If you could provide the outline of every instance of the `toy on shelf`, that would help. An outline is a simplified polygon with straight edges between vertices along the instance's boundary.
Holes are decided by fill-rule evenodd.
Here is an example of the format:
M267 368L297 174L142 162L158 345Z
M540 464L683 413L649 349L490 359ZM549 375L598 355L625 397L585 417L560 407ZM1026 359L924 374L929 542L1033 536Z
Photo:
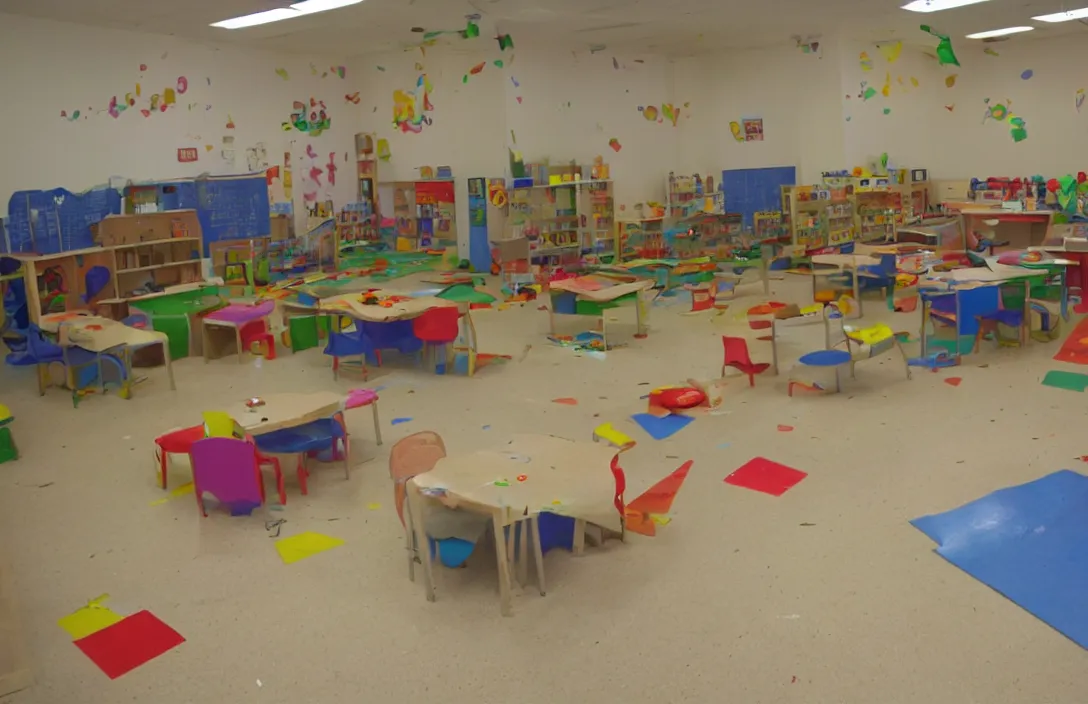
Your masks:
M855 237L854 222L854 207L851 186L839 187L832 185L817 186L782 186L783 213L788 215L788 226L792 243L808 250L816 250L831 246L841 246L852 242Z
M669 217L687 217L697 213L725 213L725 193L715 190L713 176L707 176L705 180L698 174L690 176L679 176L670 171L666 182L667 204L665 214Z

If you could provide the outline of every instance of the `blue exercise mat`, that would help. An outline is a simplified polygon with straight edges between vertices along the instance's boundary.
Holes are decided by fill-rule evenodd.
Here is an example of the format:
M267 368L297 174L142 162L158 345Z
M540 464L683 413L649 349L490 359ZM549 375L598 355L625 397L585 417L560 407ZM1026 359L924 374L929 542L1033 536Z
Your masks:
M1088 478L1070 470L1063 470L1028 483L999 490L954 510L915 519L911 523L940 545L936 551L948 561L1005 596L1083 647L1088 648L1088 608L1084 605L1088 590Z

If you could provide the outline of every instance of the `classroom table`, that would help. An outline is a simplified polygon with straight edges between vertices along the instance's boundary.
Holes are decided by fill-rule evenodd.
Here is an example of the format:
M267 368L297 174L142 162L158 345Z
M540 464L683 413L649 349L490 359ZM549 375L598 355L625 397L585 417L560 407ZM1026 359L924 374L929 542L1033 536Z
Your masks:
M340 393L323 391L308 393L280 393L259 396L264 405L250 409L243 400L224 410L250 435L255 436L302 425L331 416L344 409L345 396Z
M237 353L239 365L243 363L244 350L241 331L247 324L271 317L276 305L273 301L266 301L256 305L239 304L233 303L203 316L201 326L203 355L205 363L220 356L220 344L215 339L214 328L222 328L232 331Z
M95 353L103 353L116 348L122 348L126 377L123 383L126 394L131 389L132 373L131 351L156 344L162 345L164 360L171 390L176 390L168 338L164 333L138 329L107 318L70 312L42 316L39 326L43 331L57 334L59 345L63 348L77 346Z
M642 337L647 334L643 318L645 305L642 299L642 292L654 288L653 280L643 278L610 276L603 273L554 281L549 284L552 300L549 310L550 333L555 336L555 315L588 315L600 318L601 334L605 349L607 349L606 321L609 310L633 303L636 311L636 337ZM555 293L567 293L574 296L575 312L556 312ZM582 309L588 312L578 312L578 302L583 303Z
M786 318L772 318L771 332L772 362L773 374L777 376L779 372L778 338L780 329L787 329L817 324L822 324L824 328L824 349L830 349L830 332L827 311L821 307L819 311Z
M974 229L977 222L987 220L996 220L1000 222L992 228L995 235L999 227L1008 224L1016 227L1009 233L1009 228L1005 228L1004 242L995 242L995 246L1010 245L1014 250L1040 245L1048 239L1056 211L1051 210L1017 211L998 208L987 208L971 207L959 209L962 225L962 230L965 240ZM993 255L993 246L989 253Z
M427 535L425 501L438 501L447 506L491 517L497 559L502 615L511 615L511 577L504 533L507 526L546 512L572 517L581 525L584 539L584 521L621 533L624 519L616 505L616 482L610 467L619 450L603 444L572 441L552 436L520 435L507 444L489 449L440 459L432 471L418 475L407 482L407 495L416 542L421 548L427 599L433 602L436 597ZM579 542L577 527L574 541Z
M880 262L875 256L867 254L818 254L812 256L813 269L812 274L814 301L816 292L816 278L817 274L816 265L821 264L835 267L841 271L849 271L851 275L853 299L857 307L857 314L848 317L859 318L863 316L863 304L860 292L859 278L879 278L860 270L864 266L877 266Z

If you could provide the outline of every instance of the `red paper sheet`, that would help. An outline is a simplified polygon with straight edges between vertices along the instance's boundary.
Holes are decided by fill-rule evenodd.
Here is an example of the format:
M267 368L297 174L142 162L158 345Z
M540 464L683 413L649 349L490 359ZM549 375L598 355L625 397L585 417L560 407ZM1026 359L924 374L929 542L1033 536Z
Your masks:
M145 610L132 615L115 624L74 642L110 679L115 679L186 641L183 637L152 614Z
M729 484L751 489L779 497L806 477L807 473L786 466L763 458L757 457L743 465L728 476L724 481Z

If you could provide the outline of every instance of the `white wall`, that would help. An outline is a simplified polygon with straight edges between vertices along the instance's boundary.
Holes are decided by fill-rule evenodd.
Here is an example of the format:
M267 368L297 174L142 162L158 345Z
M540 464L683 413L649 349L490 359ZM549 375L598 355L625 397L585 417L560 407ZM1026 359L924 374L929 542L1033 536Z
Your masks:
M370 130L391 141L392 160L380 169L380 181L416 178L420 166L450 165L458 179L459 233L467 232L465 178L507 174L507 148L518 149L527 161L588 163L599 154L611 165L618 205L627 210L640 201L661 199L667 172L715 174L726 168L795 165L801 181L816 181L821 171L864 164L886 151L895 165L928 168L932 177L954 178L1005 174L1058 176L1085 168L1076 145L1088 116L1074 110L1075 90L1088 86L1088 76L1079 75L1088 47L1076 38L995 44L999 56L984 55L982 43L953 40L962 67L940 67L918 44L906 46L893 64L874 45L826 37L819 55L806 54L791 45L678 60L606 50L572 53L519 36L515 49L502 52L491 38L351 59L280 54L190 43L172 38L89 28L0 15L0 91L14 102L15 118L0 146L0 208L14 190L62 186L75 191L105 182L110 175L150 179L246 171L245 148L264 143L270 165L281 164L285 150L293 152L296 210L302 212L302 193L315 191L340 205L355 199L353 134ZM393 123L393 90L413 89L421 72L431 79L432 122L418 134L400 132ZM318 137L281 129L295 101L313 98L326 101L334 126ZM1006 123L983 122L986 98L1007 104L1028 122L1029 139L1016 145ZM181 75L190 87L171 110L145 117L138 110ZM764 142L735 142L728 123L761 116L765 133ZM110 97L135 91L136 82L143 88L139 104L114 119L105 113ZM305 181L311 165L326 169L329 153L337 154L338 184L331 188L324 173L320 189ZM646 121L638 108L668 103L680 110L678 124ZM223 136L235 137L236 162L228 164L220 156ZM177 163L178 147L197 147L200 158L195 164ZM877 89L873 100L860 100L861 80ZM872 58L873 70L863 72L858 57L864 49ZM345 80L328 70L337 64L348 67ZM83 115L74 122L59 116L78 109ZM955 87L946 88L945 77L957 73ZM482 62L484 69L464 80L472 67ZM613 137L623 146L617 154L608 145ZM886 75L890 75L889 96L881 95ZM1019 78L1028 67L1035 72L1030 81ZM359 105L344 99L359 91Z
M264 143L270 165L282 164L285 150L293 153L296 213L302 208L302 194L308 190L341 203L355 200L353 141L363 107L347 103L344 96L361 89L354 65L348 65L345 79L320 73L345 62L332 57L278 56L268 53L186 43L172 38L90 28L0 14L0 94L10 97L15 113L0 144L0 213L14 190L63 187L75 192L107 181L111 174L139 180L247 172L246 148ZM280 124L289 119L293 101L309 101L310 97L325 101L332 119L332 129L315 138L297 131L283 132ZM144 117L138 110L149 107L150 96L176 84L181 75L188 79L189 88L173 108ZM306 185L303 177L314 163L325 172L330 152L336 153L337 184L329 187L325 174L320 175L321 187ZM142 91L136 105L114 118L105 112L113 95L120 101L140 83ZM220 157L223 136L234 136L236 159L232 165ZM197 147L200 159L194 163L178 163L177 148ZM60 116L62 109L71 115L78 109L82 116L74 122ZM307 145L320 157L314 161L306 157ZM275 74L280 66L288 71L288 81ZM236 127L227 130L228 115ZM319 73L312 76L311 61Z
M844 44L842 54L842 97L846 138L845 164L851 167L887 150L891 159L903 166L928 167L931 177L950 178L1045 175L1049 178L1085 170L1085 159L1078 141L1088 128L1088 104L1078 115L1074 100L1077 88L1088 88L1088 77L1082 68L1088 56L1088 45L1077 35L1050 40L1012 41L988 45L954 37L952 43L961 66L941 66L917 48L904 48L900 59L890 65L872 45ZM992 104L1003 103L1027 122L1028 140L1015 144L1007 122L984 121L988 97ZM890 95L862 102L856 97L862 80L867 80L880 91L887 73L893 74ZM857 57L865 49L874 61L873 71L862 71ZM955 85L947 88L945 79L956 73ZM1035 73L1028 81L1020 77L1027 68ZM984 54L986 45L994 49L999 56ZM910 76L918 78L919 87L912 87ZM899 85L898 77L903 75L905 86Z

